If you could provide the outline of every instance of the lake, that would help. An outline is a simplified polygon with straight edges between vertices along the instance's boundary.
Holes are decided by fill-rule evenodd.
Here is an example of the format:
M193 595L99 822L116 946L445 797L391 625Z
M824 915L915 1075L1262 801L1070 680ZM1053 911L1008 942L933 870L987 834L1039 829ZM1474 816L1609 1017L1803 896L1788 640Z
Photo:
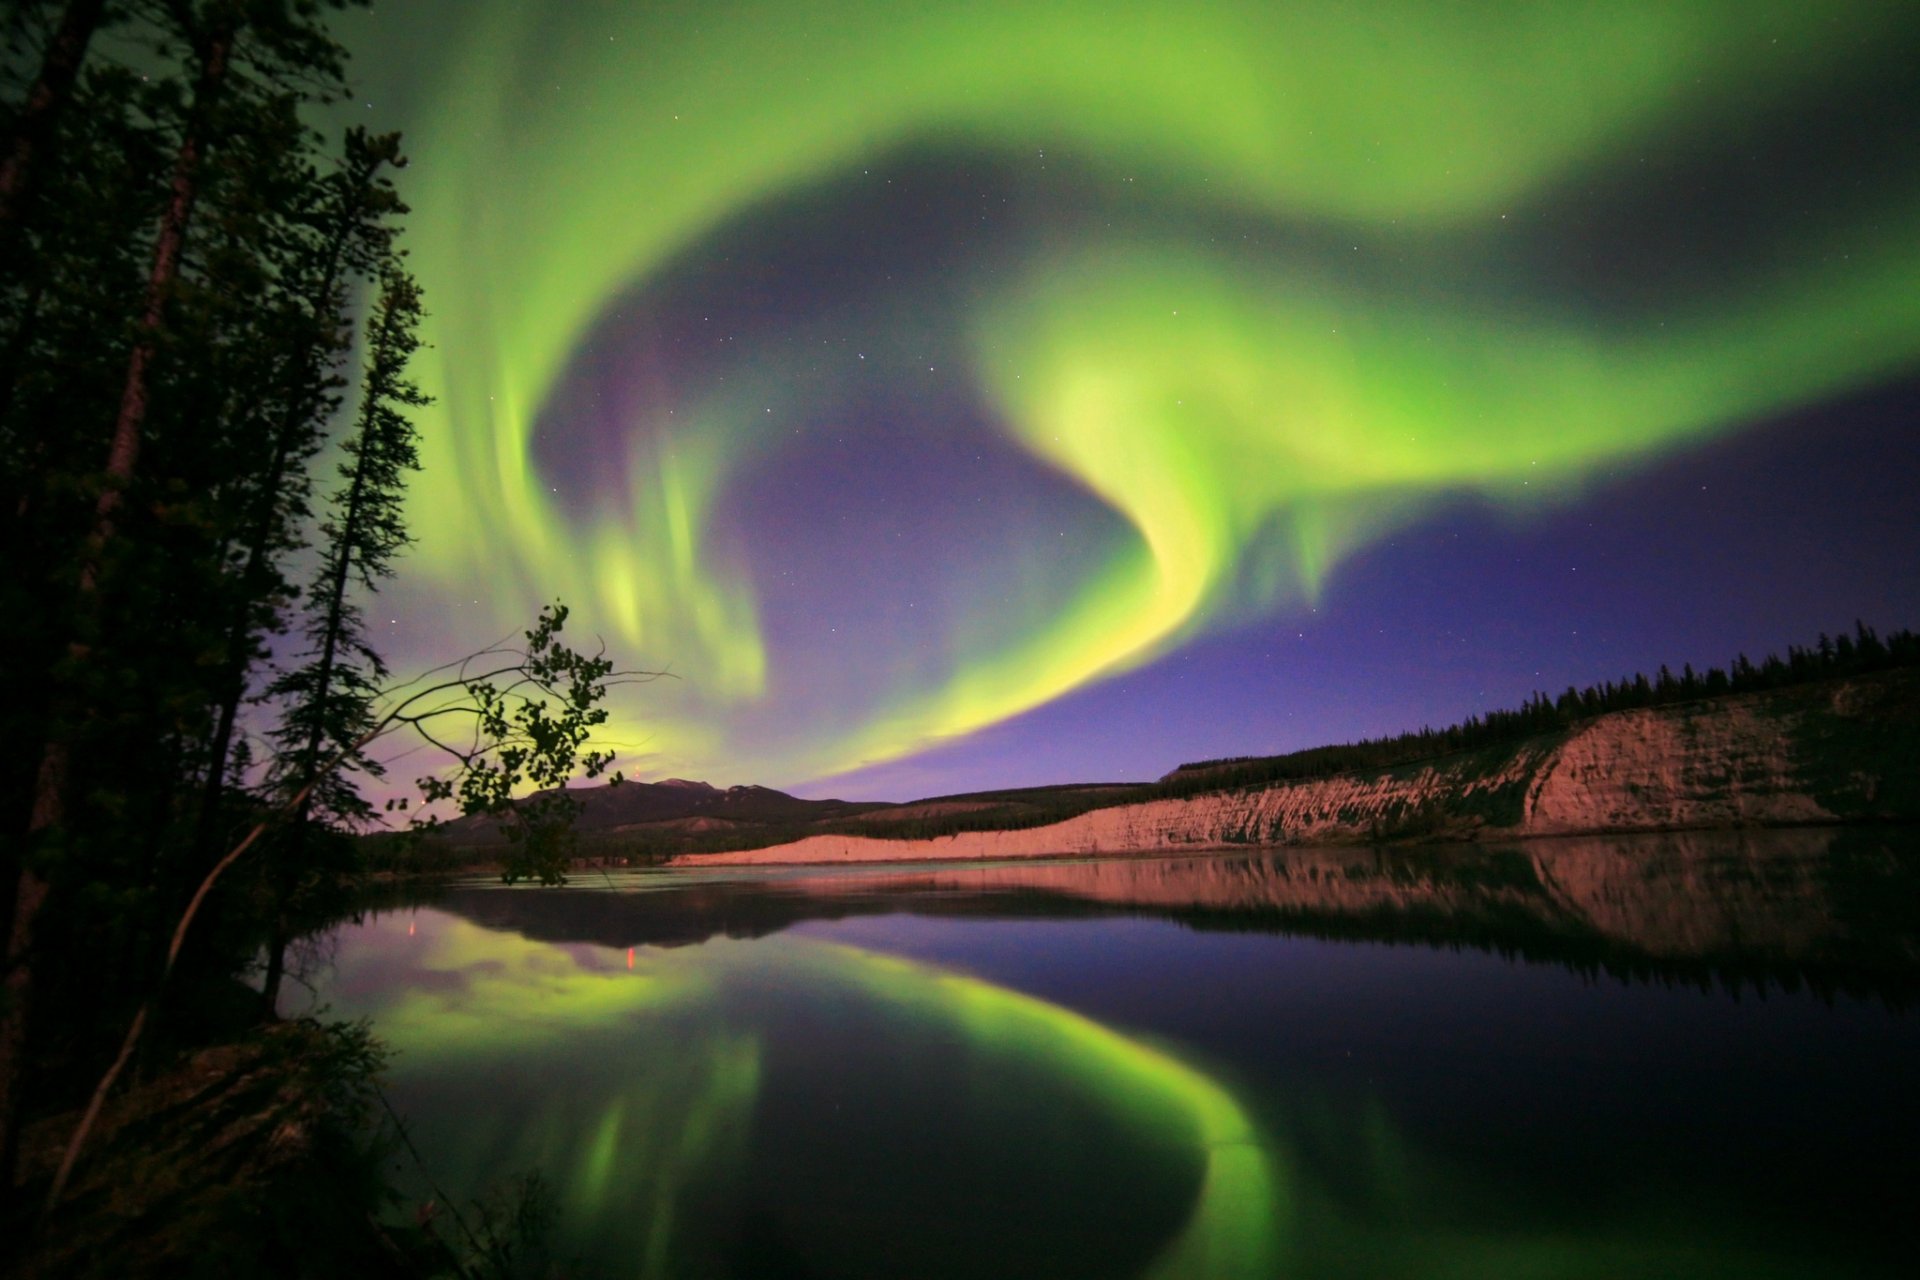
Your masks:
M1276 850L1076 861L580 874L563 890L454 886L423 906L369 912L310 943L307 982L282 1008L367 1018L395 1051L387 1092L421 1157L397 1171L409 1194L468 1202L537 1170L557 1208L556 1246L583 1274L625 1277L1819 1277L1909 1275L1920 1166L1920 841L1912 832L1795 832L1465 846Z

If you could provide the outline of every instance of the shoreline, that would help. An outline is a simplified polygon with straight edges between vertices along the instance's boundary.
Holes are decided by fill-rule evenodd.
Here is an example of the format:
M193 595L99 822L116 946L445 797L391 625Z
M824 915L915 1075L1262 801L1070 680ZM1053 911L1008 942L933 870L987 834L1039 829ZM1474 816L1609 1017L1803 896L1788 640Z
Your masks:
M1862 679L1604 714L1574 729L1411 765L1121 803L1031 827L964 829L905 841L852 833L810 835L756 848L673 855L667 866L814 865L1179 853L1238 848L1511 841L1546 837L1911 823L1920 821L1920 673L1899 672Z
M641 868L856 866L1182 855L1253 849L1401 846L1669 833L1920 824L1920 669L1905 669L1604 713L1565 729L1391 766L1200 788L1129 784L1146 792L1084 808L1070 803L1032 813L918 813L904 805L911 827L891 812L794 824L740 820L740 831L681 830L677 821L601 822L582 832L574 866L578 875ZM434 866L390 877L391 884L499 875L500 843L439 845Z
M1899 829L1920 830L1920 824L1911 820L1871 819L1859 820L1812 819L1801 821L1745 824L1678 824L1532 832L1519 829L1488 828L1463 835L1386 839L1334 839L1261 843L1172 844L1148 847L1020 852L865 852L843 856L767 857L790 846L699 854L680 854L651 865L585 868L589 871L616 870L695 871L713 867L802 868L826 866L963 865L997 862L1015 863L1153 859L1205 855L1370 848L1383 850L1644 837L1681 834L1748 835L1794 831ZM931 843L861 838L888 845ZM460 874L486 874L484 868Z

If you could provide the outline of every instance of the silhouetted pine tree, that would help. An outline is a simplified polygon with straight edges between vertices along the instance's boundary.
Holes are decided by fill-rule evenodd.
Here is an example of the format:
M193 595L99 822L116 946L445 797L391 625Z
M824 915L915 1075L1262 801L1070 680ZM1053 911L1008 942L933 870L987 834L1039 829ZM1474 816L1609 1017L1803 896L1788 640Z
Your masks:
M263 403L256 425L262 460L236 474L235 492L225 505L232 521L223 549L233 589L222 646L221 682L206 763L194 844L203 858L214 853L235 725L251 667L260 659L264 637L277 633L293 591L279 570L286 555L303 545L310 504L307 468L340 401L338 367L351 345L352 328L348 313L352 285L374 275L391 254L397 216L406 211L384 173L402 165L398 135L373 136L357 129L347 132L342 158L332 173L312 178L311 213L293 228L283 303L276 315L277 339L267 348L276 354L270 374L277 393Z
M363 826L373 813L353 781L356 773L377 777L383 770L362 752L360 742L375 723L375 705L388 669L367 638L363 608L355 595L376 592L405 544L404 500L408 474L419 467L415 432L408 413L430 402L407 375L423 310L417 283L393 261L382 276L380 293L369 324L365 379L354 429L344 447L343 484L329 499L329 517L321 527L321 561L308 596L303 663L281 673L266 691L282 708L281 722L271 735L279 750L269 781L275 789L301 797L271 877L280 903L264 997L270 1008L277 992L285 943L285 905L309 870L307 854L315 845L315 825L351 829Z

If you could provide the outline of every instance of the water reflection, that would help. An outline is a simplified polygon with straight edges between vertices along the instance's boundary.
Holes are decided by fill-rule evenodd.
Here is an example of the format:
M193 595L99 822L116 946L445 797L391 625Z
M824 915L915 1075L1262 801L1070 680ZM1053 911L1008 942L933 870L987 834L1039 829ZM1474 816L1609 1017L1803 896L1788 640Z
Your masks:
M913 1257L912 1275L980 1275L1019 1260L1018 1274L1240 1276L1269 1271L1283 1214L1275 1162L1232 1095L1178 1058L1063 1009L989 983L855 948L792 938L759 947L649 953L630 969L616 949L537 943L429 909L364 925L339 961L332 999L370 1017L402 1056L395 1093L418 1117L420 1146L455 1171L538 1169L557 1183L574 1229L600 1265L618 1274L807 1272L829 1259L828 1274L889 1274ZM783 1134L748 1168L750 1128ZM1013 1132L1039 1142L1010 1162L1001 1141ZM821 1126L822 1106L864 1113Z
M366 1014L401 1053L391 1088L439 1182L462 1193L537 1167L560 1192L565 1242L586 1273L631 1276L1532 1276L1897 1274L1919 1127L1910 1086L1920 1035L1900 1010L1914 991L1919 920L1910 854L1895 838L1804 832L1777 838L1674 837L1466 849L1322 850L1168 859L624 877L559 892L464 889L338 930L322 995L339 1013ZM1710 985L1711 992L1589 980L1596 970Z
M700 873L646 872L582 878L569 893L509 898L486 887L453 890L439 904L474 921L546 939L672 947L719 937L759 938L808 921L892 913L1046 919L1126 914L1159 916L1199 928L1470 947L1624 977L1875 996L1903 1006L1920 994L1920 835L1903 829L1808 829L1741 833L1707 832L1448 846L1342 847L1191 856Z

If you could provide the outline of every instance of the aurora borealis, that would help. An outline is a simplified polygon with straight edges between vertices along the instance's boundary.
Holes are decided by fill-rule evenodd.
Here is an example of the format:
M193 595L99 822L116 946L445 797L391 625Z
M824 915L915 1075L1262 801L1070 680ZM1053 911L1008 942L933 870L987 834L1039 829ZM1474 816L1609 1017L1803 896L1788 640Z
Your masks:
M634 771L882 794L1154 771L1186 755L1281 749L1408 726L1642 663L1725 660L1723 647L1805 640L1803 629L1920 604L1898 546L1920 532L1891 495L1887 459L1911 467L1920 322L1920 113L1907 86L1920 20L1901 4L1107 4L532 5L495 1L395 6L352 29L371 122L408 131L411 259L429 298L424 462L392 643L397 667L438 662L510 632L556 595L626 663L679 677L629 691L613 735ZM1841 436L1833 478L1860 493L1793 485L1777 510L1677 507L1674 466L1713 470L1729 494L1755 493L1820 432ZM1592 560L1659 545L1716 547L1708 585L1636 563L1595 589ZM1534 555L1589 558L1588 580L1529 581ZM1853 575L1830 569L1848 517L1866 524ZM1440 624L1455 604L1505 639L1458 636ZM1775 555L1760 523L1792 533Z

